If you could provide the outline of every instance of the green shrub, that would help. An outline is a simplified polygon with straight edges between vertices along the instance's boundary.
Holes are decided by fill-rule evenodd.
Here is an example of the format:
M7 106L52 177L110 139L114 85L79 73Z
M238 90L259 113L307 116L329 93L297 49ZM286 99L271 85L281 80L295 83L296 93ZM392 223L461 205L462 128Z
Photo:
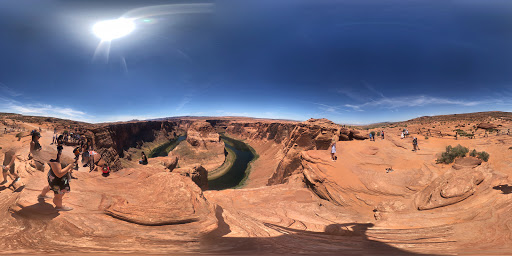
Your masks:
M16 133L15 137L20 138L22 137L23 133L21 132L17 134Z
M512 147L507 148L510 149L512 149Z
M381 132L377 132L377 135L378 137L381 136Z
M476 157L478 153L474 148L470 153L469 155L472 157Z
M460 145L455 146L457 147L447 146L446 148L446 152L443 152L441 156L435 161L438 163L443 163L448 164L453 163L454 159L458 157L465 157L465 156L469 151L469 149Z
M430 138L427 136L425 136L425 140L428 140Z
M487 162L490 156L487 152L483 151L482 152L478 152L477 155L478 155L477 157L482 160L482 161Z

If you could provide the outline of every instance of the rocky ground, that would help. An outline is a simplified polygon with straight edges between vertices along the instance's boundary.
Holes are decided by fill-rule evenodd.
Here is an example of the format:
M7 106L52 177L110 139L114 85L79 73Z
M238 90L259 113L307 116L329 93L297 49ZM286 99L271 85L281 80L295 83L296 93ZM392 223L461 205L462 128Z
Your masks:
M251 172L244 188L215 191L206 190L204 177L208 169L198 165L181 167L179 156L153 158L148 165L122 168L106 177L82 167L74 174L79 178L71 183L71 192L63 201L75 210L68 212L56 212L50 199L38 200L37 195L46 184L47 164L44 172L23 155L28 154L28 137L17 140L14 133L0 135L0 158L13 149L22 155L16 165L22 177L19 184L0 186L0 253L66 253L199 254L237 254L406 255L417 254L462 255L499 255L512 254L512 214L509 209L512 202L512 160L510 156L512 139L506 132L512 125L508 116L493 115L484 115L418 119L368 129L343 127L326 120L310 120L302 123L276 120L226 119L206 120L210 125L194 120L172 120L173 124L138 124L134 127L147 126L167 134L192 127L190 145L201 147L197 152L206 151L217 138L212 129L222 127L229 136L243 140L255 149L259 157L251 166ZM137 136L155 136L129 125L124 127L98 128L92 136L119 160L118 151L137 143L106 136L114 131L127 137L130 131L136 131ZM490 153L488 163L472 158L459 159L453 164L437 164L436 160L448 145L458 145ZM54 145L50 145L53 131L44 131L41 141L45 154L54 155ZM368 132L385 130L385 139L367 140ZM333 138L337 145L337 161L331 161L329 148ZM454 136L457 129L473 134L475 138ZM412 137L418 137L420 150L412 151ZM401 140L400 133L405 128L409 130L410 137ZM69 162L72 147L66 146L64 152ZM26 128L35 127L37 123L24 122Z

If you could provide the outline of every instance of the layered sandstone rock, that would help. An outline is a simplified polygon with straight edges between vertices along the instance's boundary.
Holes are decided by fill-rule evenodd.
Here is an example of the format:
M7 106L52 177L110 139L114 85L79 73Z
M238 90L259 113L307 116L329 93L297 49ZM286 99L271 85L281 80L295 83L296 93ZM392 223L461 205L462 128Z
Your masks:
M208 173L206 169L200 165L194 165L196 166L176 168L171 171L174 173L176 173L189 178L198 186L203 190L207 190L208 188Z
M224 142L220 140L220 136L211 125L210 123L202 121L197 121L191 124L187 132L187 138L185 143L180 143L174 150L169 153L169 156L179 158L179 165L184 167L199 164L207 170L214 170L220 167L224 163L225 155Z
M485 178L483 174L480 170L472 169L463 169L455 171L449 171L435 180L419 194L416 200L416 205L419 210L428 210L453 204L464 200L474 194L478 186Z
M477 128L480 129L496 129L497 127L497 125L492 123L482 123L478 124Z

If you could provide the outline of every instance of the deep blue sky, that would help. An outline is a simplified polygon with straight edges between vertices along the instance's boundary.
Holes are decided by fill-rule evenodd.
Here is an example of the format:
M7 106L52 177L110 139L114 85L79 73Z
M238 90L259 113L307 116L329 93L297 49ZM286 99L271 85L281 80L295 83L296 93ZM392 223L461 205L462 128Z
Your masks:
M302 120L325 117L339 123L357 124L411 119L418 116L494 110L512 111L512 1L443 0L377 1L295 0L291 1L241 0L212 2L212 11L193 14L169 14L150 17L150 22L136 21L136 30L129 35L112 41L108 59L93 55L100 41L92 32L92 26L99 21L118 18L132 9L167 4L157 9L171 11L176 3L195 3L191 1L160 1L146 0L100 1L2 0L0 4L0 112L12 112L33 115L53 116L91 122L99 122L187 115L215 116L234 115Z

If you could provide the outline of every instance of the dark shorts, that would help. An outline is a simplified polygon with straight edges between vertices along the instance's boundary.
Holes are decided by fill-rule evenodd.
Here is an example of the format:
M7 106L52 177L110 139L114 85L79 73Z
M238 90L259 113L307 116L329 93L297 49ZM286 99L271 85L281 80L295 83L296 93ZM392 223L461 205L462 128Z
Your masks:
M54 193L55 194L61 194L68 193L70 192L69 179L69 175L64 175L63 177L59 178L55 175L51 169L48 173L48 181L50 188Z

